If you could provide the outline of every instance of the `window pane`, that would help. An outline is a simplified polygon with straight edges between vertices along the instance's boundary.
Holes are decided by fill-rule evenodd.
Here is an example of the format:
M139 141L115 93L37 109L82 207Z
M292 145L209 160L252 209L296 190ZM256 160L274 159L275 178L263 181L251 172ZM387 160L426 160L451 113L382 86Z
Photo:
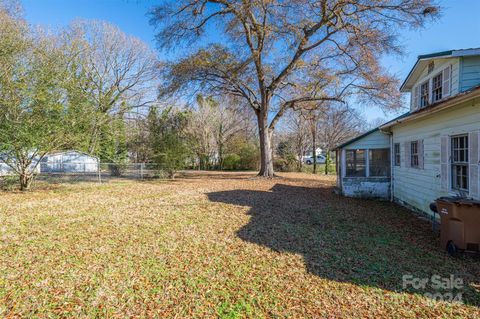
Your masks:
M468 152L468 135L463 135L461 136L456 136L451 138L452 154L452 189L460 190L464 191L468 191Z
M432 93L432 97L434 101L437 101L441 99L442 97L442 73L438 74L440 75L435 76L432 80L432 86L433 84Z
M370 176L376 176L383 177L390 176L390 168L389 149L374 149L369 151L369 170Z
M400 145L401 144L397 143L395 144L394 145L394 150L395 160L395 164L396 166L400 166Z
M428 81L421 85L421 93L420 106L423 107L428 105L429 97L429 85Z
M411 141L411 166L414 167L418 167L419 163L418 158L418 143L417 141L413 141L412 143Z

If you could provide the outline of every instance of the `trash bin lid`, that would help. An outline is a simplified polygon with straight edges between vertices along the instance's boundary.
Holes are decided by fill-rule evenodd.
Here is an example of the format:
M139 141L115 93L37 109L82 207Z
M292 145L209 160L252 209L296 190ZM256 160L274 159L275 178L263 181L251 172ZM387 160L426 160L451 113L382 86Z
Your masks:
M441 201L458 205L478 206L480 206L480 201L475 199L459 197L451 196L449 197L441 197L436 200L437 201Z
M441 201L451 203L456 203L463 198L456 196L446 196L444 197L440 197L435 200L437 201Z
M479 200L469 199L460 199L458 202L458 204L462 205L475 206L480 206L480 202Z

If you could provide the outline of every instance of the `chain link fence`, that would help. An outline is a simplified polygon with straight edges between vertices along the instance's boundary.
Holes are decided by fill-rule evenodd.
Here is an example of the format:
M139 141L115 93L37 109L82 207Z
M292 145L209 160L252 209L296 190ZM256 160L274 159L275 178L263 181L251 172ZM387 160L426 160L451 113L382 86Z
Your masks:
M72 182L77 181L106 182L112 179L126 179L141 180L159 178L165 178L169 177L169 171L164 164L154 163L126 163L122 164L114 163L94 163L72 162L66 163L40 163L40 171L36 179L40 181L55 182Z

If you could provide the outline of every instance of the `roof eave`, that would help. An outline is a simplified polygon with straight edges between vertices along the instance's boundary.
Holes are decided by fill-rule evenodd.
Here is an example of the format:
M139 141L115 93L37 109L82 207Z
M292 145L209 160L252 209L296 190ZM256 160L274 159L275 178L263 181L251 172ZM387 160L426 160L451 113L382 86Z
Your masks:
M409 116L392 121L380 126L379 129L382 131L388 131L392 127L396 125L418 119L429 115L449 108L468 101L472 99L480 97L480 86L479 86L464 94L460 94L440 103L434 107L422 109L409 115Z

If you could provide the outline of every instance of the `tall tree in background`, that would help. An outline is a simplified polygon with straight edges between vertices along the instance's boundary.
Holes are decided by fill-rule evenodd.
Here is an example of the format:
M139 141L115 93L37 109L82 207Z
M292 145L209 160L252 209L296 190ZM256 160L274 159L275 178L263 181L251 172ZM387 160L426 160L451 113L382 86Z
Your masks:
M167 172L170 178L174 178L178 170L185 168L189 157L191 155L190 148L187 139L186 131L188 120L188 114L171 107L169 107L160 111L156 108L151 108L147 117L149 128L149 140L152 151L152 158L153 162L161 165L160 169Z
M205 97L198 94L197 99L196 108L191 111L188 127L187 129L192 148L197 158L199 169L208 169L212 166L212 161L215 157L217 149L216 140L216 133L217 127L220 123L218 107L218 102L211 97Z
M309 108L301 109L299 112L301 117L305 119L305 123L309 130L310 134L310 138L312 150L313 164L313 174L317 173L317 155L318 140L317 142L319 127L319 123L320 119L324 113L326 107L324 103L316 103L314 104L307 107Z
M382 54L401 51L397 41L397 31L402 27L418 28L423 26L427 17L435 17L438 12L433 0L293 0L288 2L277 0L173 0L164 2L153 10L152 21L158 28L157 40L160 47L166 49L183 49L182 45L188 45L192 54L170 65L165 75L165 82L160 91L164 94L202 90L215 94L231 94L243 98L254 111L257 118L261 155L260 176L270 177L274 176L272 156L271 140L275 126L286 110L293 107L301 108L304 103L315 101L345 101L354 94L358 102L369 100L388 109L398 107L397 81L382 68L379 61ZM203 47L195 46L207 33L209 27L215 28L217 42Z
M291 110L286 114L284 121L286 124L286 130L290 138L293 142L295 149L295 153L298 160L298 171L302 171L303 166L304 162L304 157L307 151L308 147L311 143L311 136L309 128L307 124L304 116L298 112Z
M210 169L214 163L217 168L222 169L226 149L231 140L245 128L248 124L244 114L241 110L237 100L228 97L221 99L217 99L211 96L207 97L198 94L196 106L192 109L188 127L188 131L193 149L197 155L200 169Z
M72 64L72 72L76 73L79 93L83 94L82 99L87 102L91 112L94 116L89 128L90 134L87 151L92 154L106 154L98 148L107 141L100 142L103 132L117 126L113 123L122 115L150 105L156 99L155 92L158 65L158 61L153 51L143 42L138 38L127 35L114 25L101 21L77 21L72 23L63 36L71 49L70 55L76 58Z
M319 138L325 149L327 157L325 168L325 174L329 174L330 154L333 149L340 144L347 141L365 131L366 126L364 121L356 111L344 106L336 108L326 107L320 114L318 125L319 129Z

